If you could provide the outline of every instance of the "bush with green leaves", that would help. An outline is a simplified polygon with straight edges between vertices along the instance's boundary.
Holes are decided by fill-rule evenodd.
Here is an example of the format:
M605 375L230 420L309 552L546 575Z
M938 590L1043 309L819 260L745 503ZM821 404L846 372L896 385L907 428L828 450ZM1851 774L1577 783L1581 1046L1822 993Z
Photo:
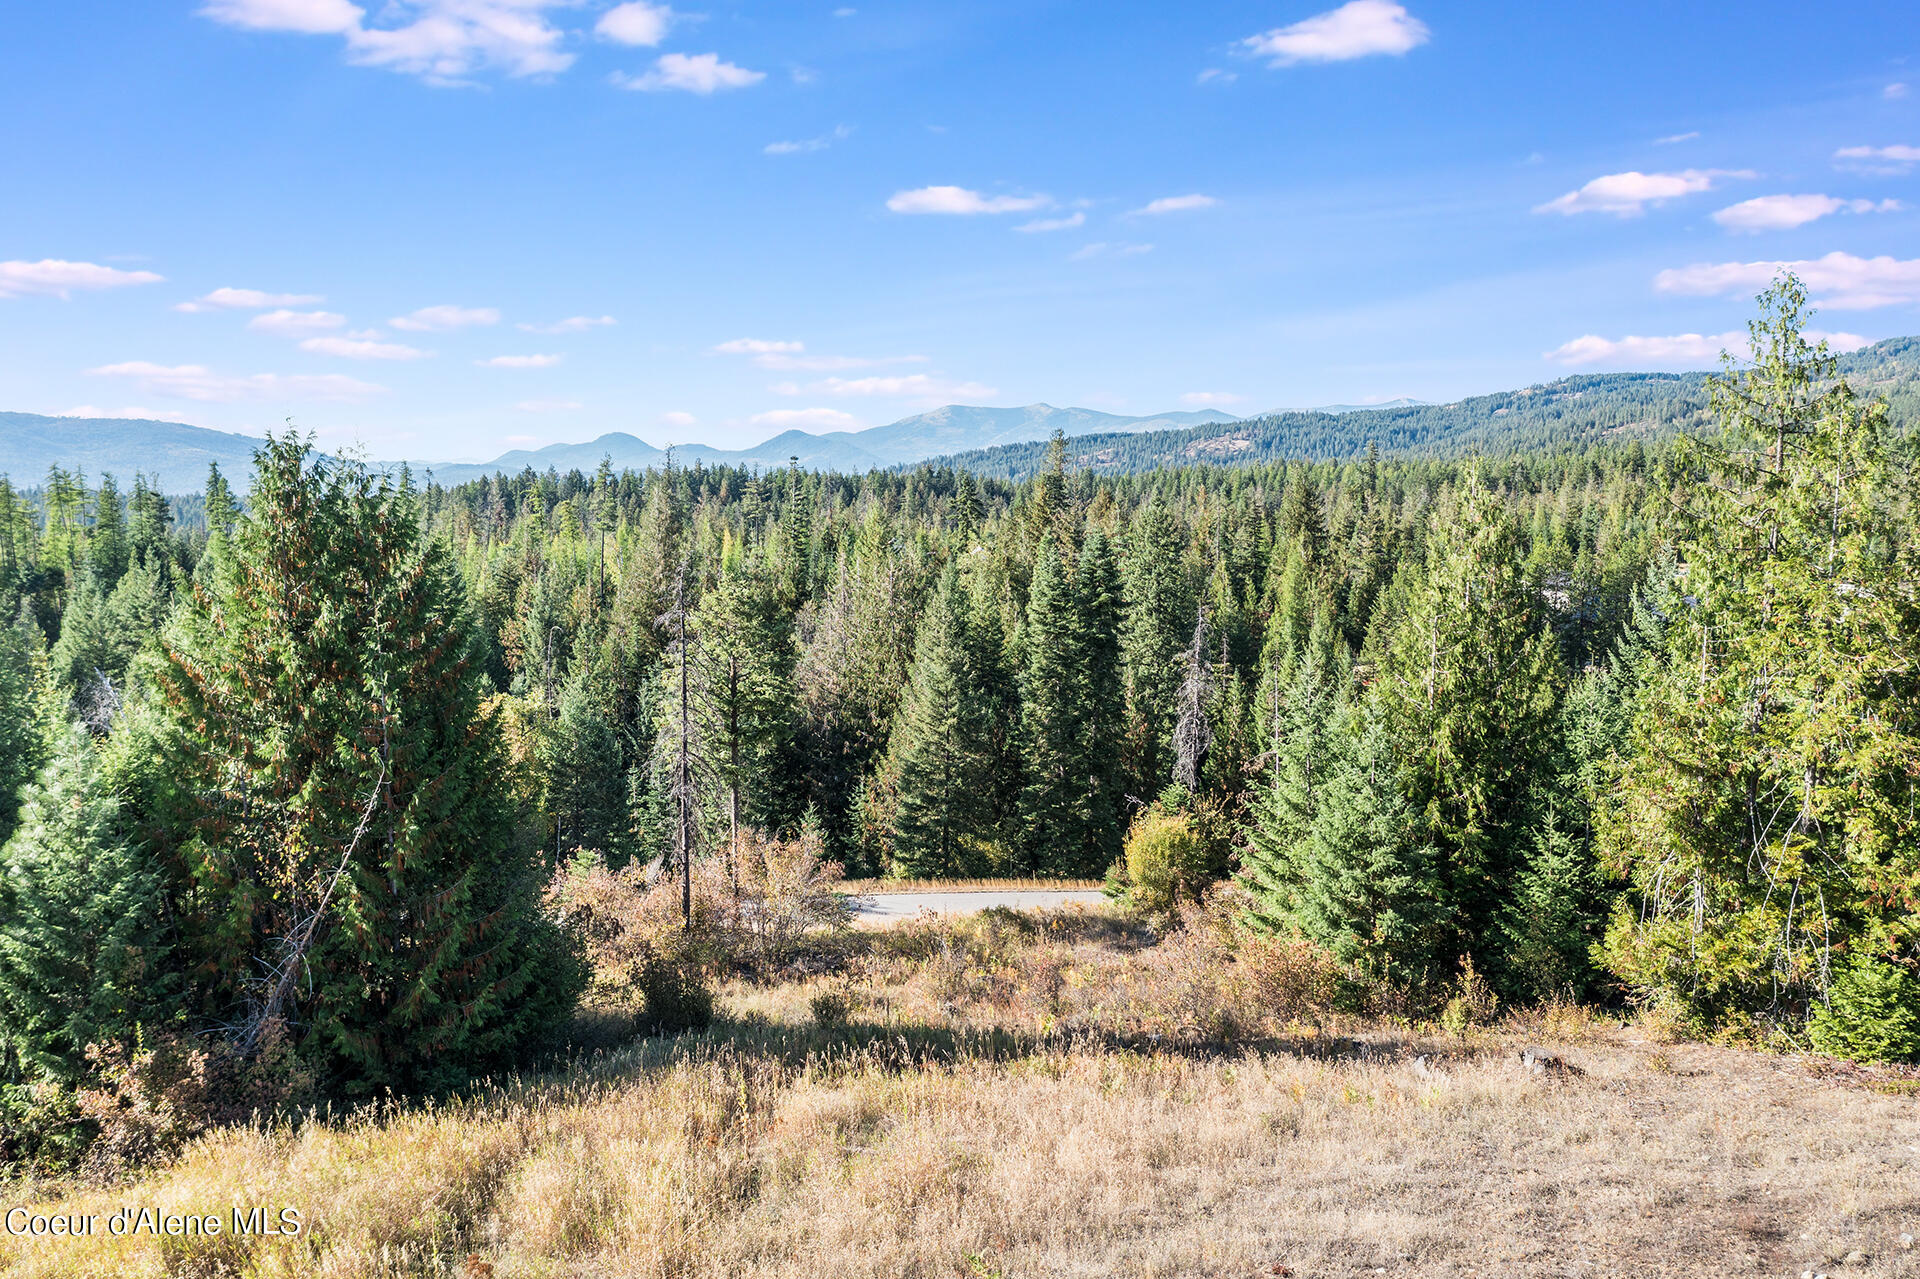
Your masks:
M1133 905L1149 914L1170 914L1181 900L1195 900L1205 878L1208 847L1185 814L1168 812L1156 806L1140 813L1125 840L1125 862Z
M1825 1004L1816 1006L1809 1023L1809 1038L1820 1051L1856 1060L1902 1062L1920 1060L1920 982L1910 966L1868 956L1854 958L1834 976Z

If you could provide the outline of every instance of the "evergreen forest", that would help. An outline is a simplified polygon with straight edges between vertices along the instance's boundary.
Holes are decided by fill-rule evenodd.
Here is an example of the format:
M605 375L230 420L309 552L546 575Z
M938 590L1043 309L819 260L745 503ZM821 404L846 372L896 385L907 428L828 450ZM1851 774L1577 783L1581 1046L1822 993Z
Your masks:
M859 475L701 466L499 476L447 488L317 454L294 433L269 441L242 501L216 469L192 501L59 469L0 499L0 1121L20 1132L161 1036L193 1035L327 1098L444 1092L553 1048L587 980L582 942L546 905L555 872L587 864L669 873L757 836L808 832L850 876L1088 878L1161 918L1229 881L1248 926L1324 950L1359 1004L1419 1017L1467 974L1511 1005L1561 1000L1656 1009L1693 1032L1801 1044L1864 1059L1920 1056L1920 583L1909 424L1803 339L1805 296L1790 278L1764 296L1751 361L1703 384L1698 425L1673 435L1434 457L1375 443L1343 454L1100 472L1057 436L1026 475L939 464Z

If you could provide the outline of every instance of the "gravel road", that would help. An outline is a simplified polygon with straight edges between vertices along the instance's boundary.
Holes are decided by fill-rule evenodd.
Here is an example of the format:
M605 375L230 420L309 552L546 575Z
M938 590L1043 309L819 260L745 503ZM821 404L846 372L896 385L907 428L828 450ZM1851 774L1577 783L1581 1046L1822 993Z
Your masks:
M950 891L903 893L880 893L854 899L857 923L887 923L915 917L923 909L950 915L969 914L993 907L1021 909L1053 908L1068 904L1098 904L1106 899L1099 890L1038 890L990 891Z

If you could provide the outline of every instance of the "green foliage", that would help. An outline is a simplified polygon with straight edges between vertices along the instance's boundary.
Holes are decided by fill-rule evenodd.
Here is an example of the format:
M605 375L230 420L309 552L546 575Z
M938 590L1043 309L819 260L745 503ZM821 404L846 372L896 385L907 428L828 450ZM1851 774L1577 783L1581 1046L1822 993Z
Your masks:
M1916 979L1912 966L1864 956L1849 961L1835 975L1824 1004L1816 1005L1808 1027L1811 1040L1820 1051L1857 1060L1905 1062L1920 1060L1920 979Z
M82 1076L87 1045L125 1039L168 1019L180 975L172 963L159 874L144 850L129 841L118 800L104 783L92 744L84 732L74 731L24 797L16 830L0 851L0 1085L12 1105L22 1102L22 1090L43 1082L71 1086Z
M638 1022L644 1033L671 1035L704 1030L712 1023L714 1003L713 992L700 967L686 958L648 949L636 974L636 987L643 1000Z
M538 853L519 842L498 725L484 713L467 616L443 546L422 536L412 494L354 464L308 460L306 445L289 435L262 451L250 505L210 583L186 600L156 681L168 719L172 807L164 816L177 868L175 911L197 974L198 1015L221 1022L276 1013L297 1030L297 1051L342 1091L444 1086L511 1060L564 1019L583 978L539 904L543 873ZM293 964L300 979L273 984Z
M1770 290L1751 332L1756 363L1713 384L1720 439L1687 443L1682 458L1692 479L1677 541L1687 601L1664 619L1660 660L1650 666L1615 783L1618 802L1601 811L1610 864L1631 878L1637 901L1617 913L1606 938L1605 961L1644 1000L1674 1005L1702 1022L1790 1024L1820 992L1830 956L1841 948L1891 952L1920 940L1920 919L1910 905L1920 887L1914 780L1920 773L1920 565L1912 536L1910 451L1889 432L1883 405L1863 404L1836 374L1835 360L1803 339L1805 293L1789 278Z
M1124 855L1131 902L1140 910L1153 915L1170 915L1181 901L1196 901L1206 879L1207 846L1185 815L1150 806L1137 817L1126 835Z

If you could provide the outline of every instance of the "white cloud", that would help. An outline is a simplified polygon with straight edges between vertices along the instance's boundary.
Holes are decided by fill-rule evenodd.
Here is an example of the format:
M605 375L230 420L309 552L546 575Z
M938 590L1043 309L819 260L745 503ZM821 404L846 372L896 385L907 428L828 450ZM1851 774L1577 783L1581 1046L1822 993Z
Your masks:
M1597 177L1577 190L1535 207L1534 211L1540 213L1554 212L1569 216L1585 212L1606 212L1622 217L1639 216L1649 203L1657 205L1671 199L1712 189L1716 181L1722 178L1748 179L1757 176L1753 171L1703 170L1690 169L1674 173L1643 173L1634 171Z
M663 40L674 16L670 7L636 1L619 4L602 14L595 26L596 33L606 39L630 46L656 46Z
M827 149L836 141L844 140L852 134L852 127L840 124L829 134L809 139L772 142L763 147L763 153L769 155L786 155L812 153Z
M514 76L554 74L568 69L576 56L561 49L565 34L545 18L544 10L565 6L569 0L391 0L379 8L379 26L366 26L364 8L340 0L210 0L199 12L215 21L252 30L342 35L350 61L420 76L435 84L458 84L477 71L494 67Z
M514 407L521 411L533 413L565 412L582 409L586 406L581 401L565 399L537 399L517 402Z
M1920 146L1896 144L1882 147L1856 146L1841 148L1834 153L1835 167L1879 175L1895 175L1904 174L1920 163Z
M660 91L679 90L705 95L718 91L745 88L765 79L765 73L747 69L720 60L719 55L712 53L693 55L670 53L657 58L653 69L637 77L614 73L613 82L619 87L639 91Z
M128 379L150 394L207 403L247 400L301 398L336 401L352 401L383 392L386 388L342 375L283 375L270 373L241 376L217 374L201 365L165 366L145 361L130 361L87 370L92 375Z
M1784 272L1792 272L1804 284L1818 305L1841 310L1870 309L1890 305L1920 303L1920 259L1899 260L1885 255L1869 259L1835 251L1817 259L1693 265L1660 271L1654 282L1657 291L1698 296L1756 294Z
M798 353L804 350L804 343L797 341L785 341L739 338L718 344L713 349L717 353L734 354Z
M1216 206L1219 202L1216 198L1197 193L1181 196L1155 199L1142 208L1132 211L1140 215L1160 215L1170 213L1204 209Z
M401 344L384 342L358 337L321 336L309 338L299 343L300 349L307 352L352 359L407 361L425 358L432 353Z
M1245 396L1226 392L1204 391L1195 391L1182 394L1180 398L1183 403L1199 407L1232 405L1244 402Z
M987 196L975 191L951 185L940 185L898 192L887 201L889 211L905 214L977 215L1032 211L1050 206L1053 202L1045 195L1027 196Z
M254 30L291 32L309 34L340 34L357 29L364 14L363 9L344 0L209 0L199 12L204 16L225 24Z
M806 431L855 430L860 428L861 422L849 413L822 407L805 409L775 410L752 415L749 419L751 425L780 430L796 429Z
M1076 211L1069 216L1060 218L1038 219L1013 228L1016 232L1029 233L1042 233L1077 228L1085 224L1085 212Z
M684 411L668 411L661 414L659 418L660 423L667 426L680 428L689 427L696 424L698 420L695 415Z
M845 397L887 396L922 399L989 398L997 394L996 389L974 382L954 382L924 374L875 376L851 380L831 377L815 383L805 389L813 393ZM781 394L798 394L800 389L787 382L777 389Z
M1822 194L1781 194L1754 198L1717 211L1712 216L1717 223L1734 231L1756 232L1797 227L1837 212L1864 213L1897 211L1902 207L1899 201L1891 199L1876 202L1864 199L1846 200Z
M499 323L501 313L495 308L465 308L455 305L437 305L418 309L404 316L392 318L389 322L395 328L415 332L443 331L467 327L490 326Z
M1385 0L1351 0L1342 6L1285 27L1277 28L1241 41L1239 46L1252 56L1268 58L1271 66L1279 67L1305 63L1342 61L1374 55L1402 55L1429 40L1431 31L1402 6Z
M1668 336L1627 336L1613 341L1596 335L1585 335L1544 354L1543 358L1568 365L1607 364L1665 368L1694 368L1717 363L1722 351L1744 359L1750 354L1749 336L1740 330L1713 335L1691 333ZM1856 350L1871 344L1871 339L1850 333L1810 330L1804 335L1812 342L1826 341L1832 351L1843 353Z
M306 294L268 293L260 290L224 287L215 290L197 299L176 304L172 309L178 312L199 313L220 310L263 309L269 307L292 307L317 304L325 300L322 295Z
M303 312L282 308L255 316L248 321L247 329L280 337L295 338L344 327L347 318L341 314L320 310Z
M841 7L834 10L832 16L843 19L855 16L857 12L856 8L848 7Z
M17 260L0 262L0 299L33 295L68 298L74 290L99 290L161 282L164 277L148 271L126 271L93 263L46 259L35 262Z
M1654 139L1653 145L1672 145L1697 139L1701 136L1698 130L1669 135Z
M1909 85L1903 82L1894 82L1885 86L1882 95L1886 100L1900 100L1906 98L1909 94L1910 89Z
M559 354L531 354L527 355L504 355L476 361L479 366L506 369L535 369L551 367L561 362L564 357Z
M596 327L613 326L618 322L610 314L597 317L587 316L573 316L548 324L521 323L515 326L522 331L554 335L587 331Z
M1218 68L1207 68L1199 72L1196 78L1196 83L1203 85L1211 83L1230 84L1237 80L1237 73Z

